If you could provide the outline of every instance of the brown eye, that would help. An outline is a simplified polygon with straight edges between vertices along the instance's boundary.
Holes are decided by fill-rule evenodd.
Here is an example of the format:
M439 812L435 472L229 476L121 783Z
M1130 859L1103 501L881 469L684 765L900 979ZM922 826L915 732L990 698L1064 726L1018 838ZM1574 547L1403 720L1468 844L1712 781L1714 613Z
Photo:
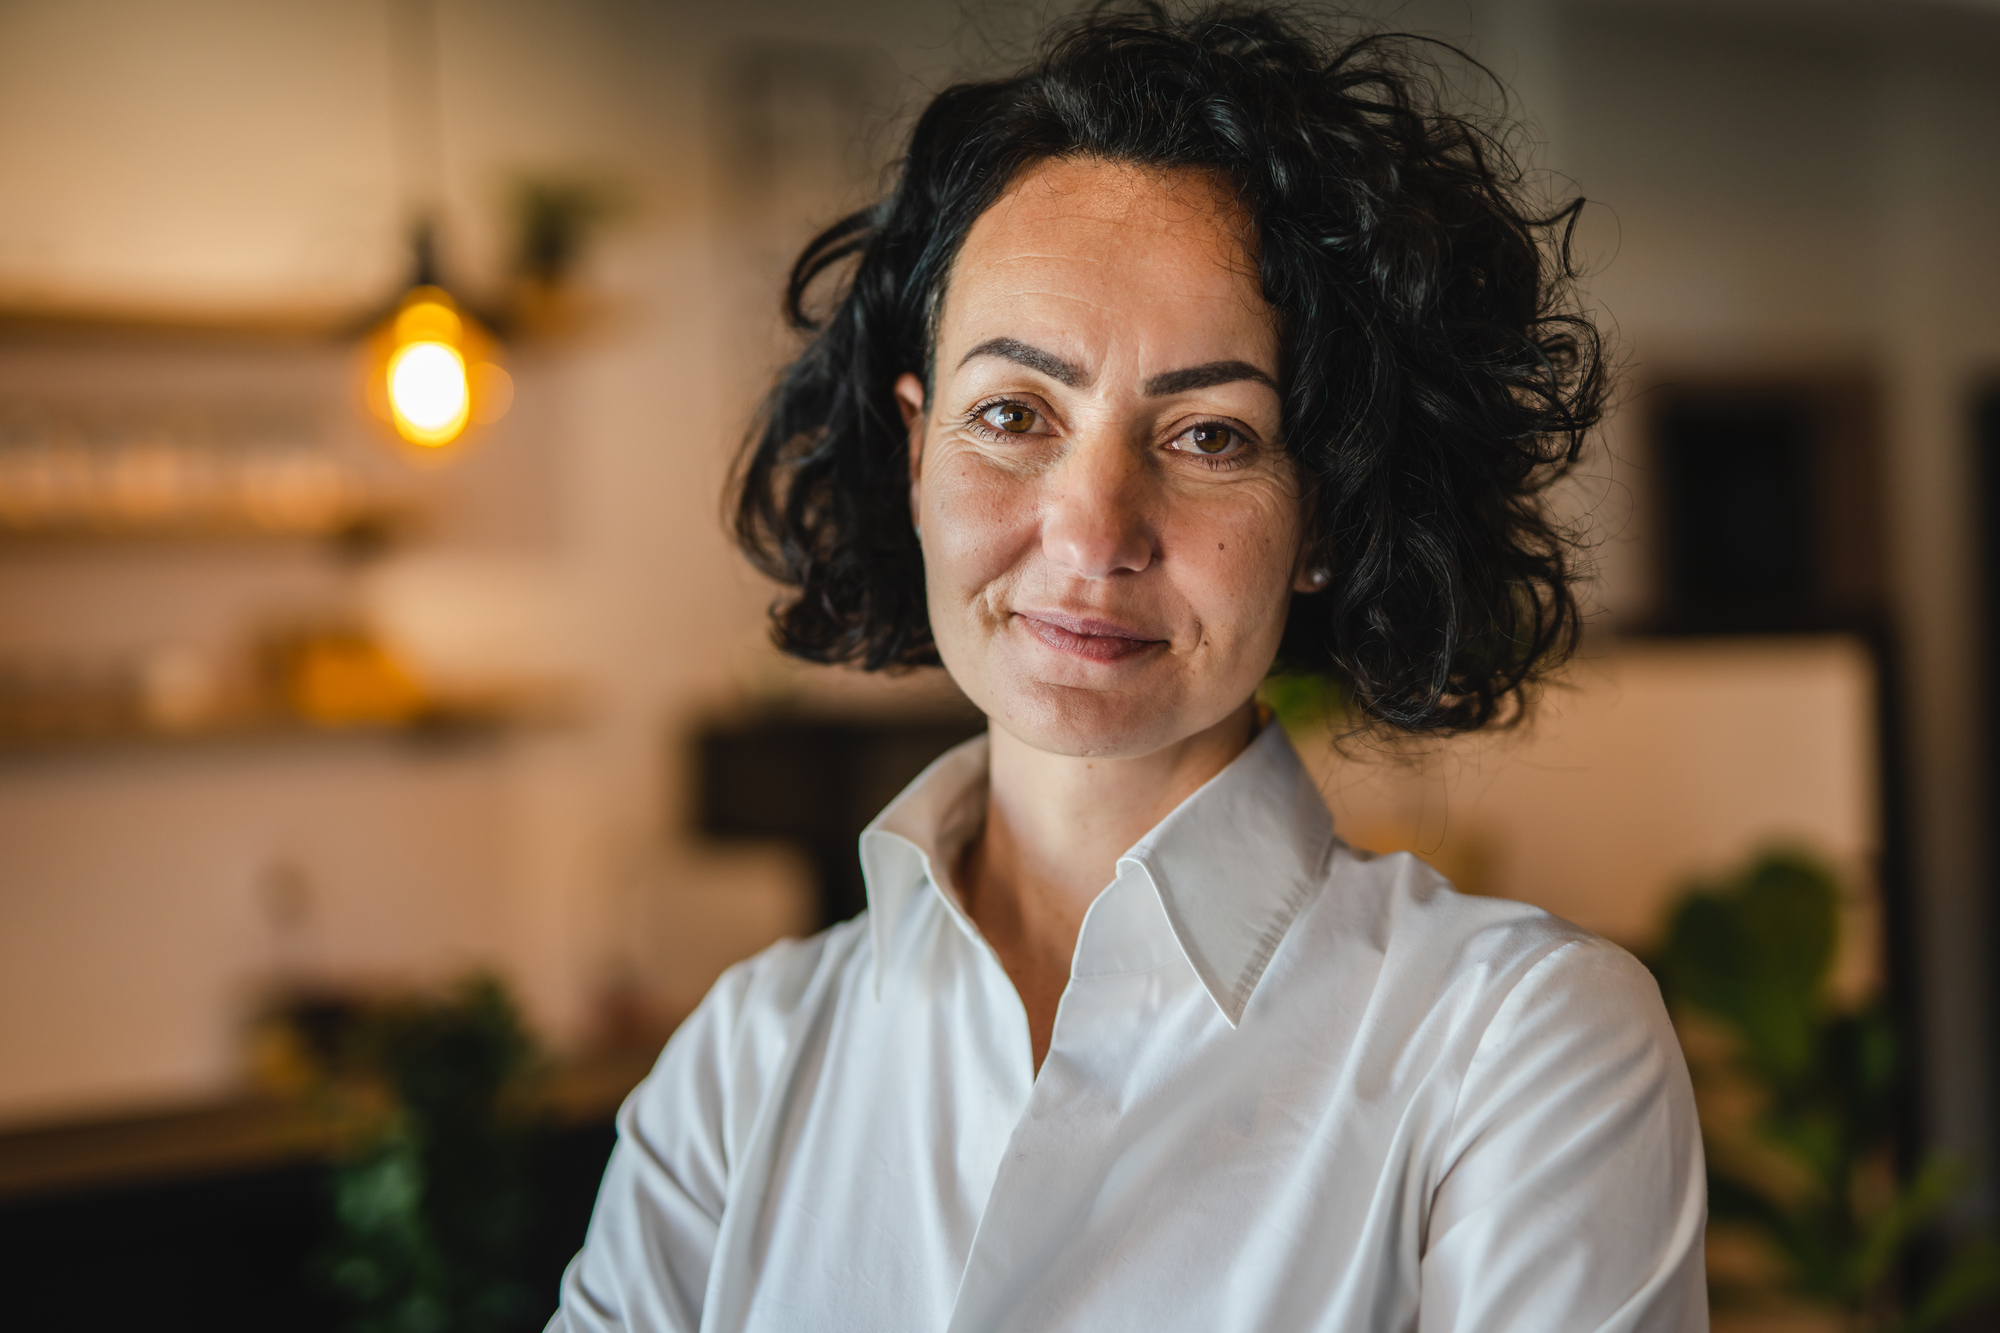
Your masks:
M1015 434L1026 433L1035 425L1036 414L1032 409L1016 403L1001 403L987 409L982 415L985 423L996 429Z
M1189 432L1187 437L1199 453L1210 455L1224 453L1236 442L1235 433L1226 427L1213 424L1197 426Z

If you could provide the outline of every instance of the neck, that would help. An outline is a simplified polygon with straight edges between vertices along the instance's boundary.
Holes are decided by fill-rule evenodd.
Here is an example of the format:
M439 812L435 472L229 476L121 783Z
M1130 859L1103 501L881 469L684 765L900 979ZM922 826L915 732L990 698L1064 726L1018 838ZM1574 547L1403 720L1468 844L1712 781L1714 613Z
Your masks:
M1068 979L1084 914L1115 875L1117 857L1248 746L1257 725L1254 705L1247 702L1222 722L1159 752L1136 758L1078 758L1035 751L999 728L990 729L990 783L986 823L959 866L958 884L967 908L1016 987L1026 1016L1033 1067L1038 1071L1051 1043L1056 1012Z
M1003 939L1067 970L1084 912L1115 875L1118 856L1245 749L1256 732L1255 706L1248 701L1219 724L1153 754L1131 758L1071 757L1034 750L996 726L990 737L990 786L985 829L967 850L959 879L975 920L1004 954Z

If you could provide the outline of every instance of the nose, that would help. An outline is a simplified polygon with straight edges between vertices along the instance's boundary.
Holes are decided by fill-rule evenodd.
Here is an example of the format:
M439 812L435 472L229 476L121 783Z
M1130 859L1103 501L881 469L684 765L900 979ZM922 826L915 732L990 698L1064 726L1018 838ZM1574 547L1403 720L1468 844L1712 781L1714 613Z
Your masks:
M1149 513L1150 479L1136 452L1123 441L1101 435L1079 439L1046 483L1041 532L1042 554L1056 569L1084 579L1099 580L1146 569L1156 556L1156 534Z

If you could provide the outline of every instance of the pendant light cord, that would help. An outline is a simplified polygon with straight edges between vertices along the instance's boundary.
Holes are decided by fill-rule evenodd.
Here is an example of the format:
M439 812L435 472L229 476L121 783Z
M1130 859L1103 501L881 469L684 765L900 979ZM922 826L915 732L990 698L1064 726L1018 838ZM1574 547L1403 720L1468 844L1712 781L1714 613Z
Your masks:
M412 226L414 285L439 285L435 232L443 201L443 160L439 26L436 0L387 0L392 65L391 80L400 192Z

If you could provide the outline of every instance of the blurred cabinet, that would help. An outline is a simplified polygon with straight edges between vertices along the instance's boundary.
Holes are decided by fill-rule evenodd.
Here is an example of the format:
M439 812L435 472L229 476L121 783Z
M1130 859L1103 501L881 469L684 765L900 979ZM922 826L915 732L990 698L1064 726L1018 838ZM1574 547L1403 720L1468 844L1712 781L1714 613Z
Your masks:
M819 926L830 925L856 915L867 903L856 841L868 822L932 761L951 747L986 730L984 717L969 711L961 715L892 719L835 719L782 714L712 727L697 736L697 787L700 791L699 828L711 836L779 839L799 845L815 870Z
M1878 620L1885 602L1885 557L1878 434L1873 391L1863 378L1819 378L1663 383L1649 393L1650 468L1655 488L1656 629L1700 633L1779 633L1853 626Z

